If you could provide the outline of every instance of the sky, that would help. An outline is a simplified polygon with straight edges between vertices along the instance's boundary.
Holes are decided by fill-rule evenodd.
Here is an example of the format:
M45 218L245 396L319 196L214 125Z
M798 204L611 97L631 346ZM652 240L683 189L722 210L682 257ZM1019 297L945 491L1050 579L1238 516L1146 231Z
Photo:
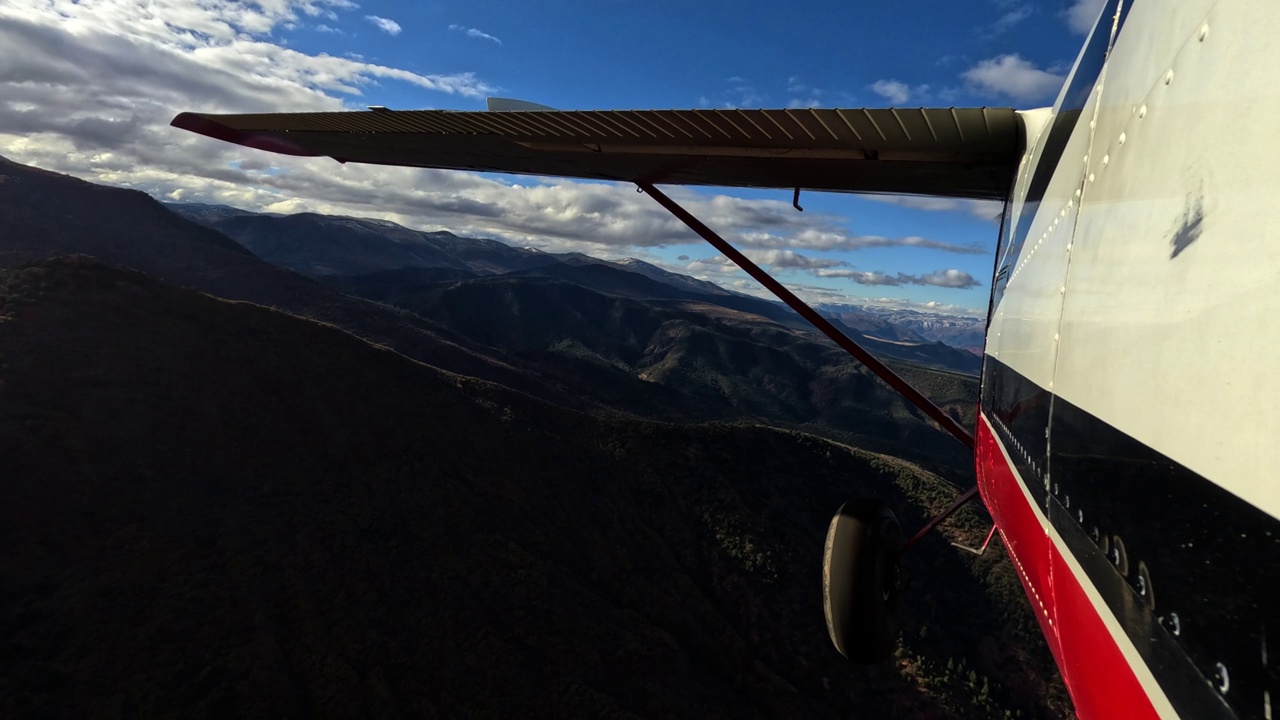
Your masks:
M551 252L577 251L608 259L633 257L747 292L764 292L632 185L335 163L328 158L290 158L227 144L168 127L177 112L280 112L388 108L481 110L487 96L517 98L564 109L985 106L1027 108L1051 105L1103 0L1008 0L856 2L557 0L521 4L491 0L150 0L0 0L0 156L96 182L134 188L166 200L227 204L259 212L318 212L393 220L409 227L498 239ZM1001 204L912 197L803 193L798 213L787 191L669 188L667 192L810 302L873 304L961 314L985 313Z

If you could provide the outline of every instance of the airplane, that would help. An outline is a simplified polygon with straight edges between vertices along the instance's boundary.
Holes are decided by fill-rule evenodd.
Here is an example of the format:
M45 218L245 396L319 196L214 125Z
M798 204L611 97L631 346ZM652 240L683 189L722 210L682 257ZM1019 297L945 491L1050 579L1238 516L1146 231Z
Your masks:
M823 593L828 632L838 651L857 662L880 662L894 646L904 586L903 557L914 543L975 494L981 497L1013 562L1080 718L1274 718L1280 687L1280 343L1269 334L1280 311L1280 227L1266 211L1280 189L1280 84L1272 79L1280 62L1280 4L1270 0L1107 0L1052 108L1008 108L566 111L496 99L486 111L395 111L238 115L180 113L173 126L269 152L365 163L574 177L634 183L872 369L974 452L977 485L907 541L891 510L872 498L850 501L832 519L823 553ZM798 210L801 190L996 199L1004 202L989 307L977 427L971 434L658 189L660 183L792 190Z

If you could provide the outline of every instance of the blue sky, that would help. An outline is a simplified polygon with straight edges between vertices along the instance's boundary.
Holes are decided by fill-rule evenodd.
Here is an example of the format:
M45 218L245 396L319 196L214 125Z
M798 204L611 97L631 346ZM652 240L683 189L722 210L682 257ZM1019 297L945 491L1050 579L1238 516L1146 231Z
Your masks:
M480 109L487 95L526 99L560 108L992 106L1035 107L1051 103L1100 4L1095 0L846 3L704 2L547 0L537 3L353 0L170 0L161 4L125 0L9 0L0 14L0 153L11 159L167 197L289 212L303 210L382 217L425 229L445 228L553 251L577 250L604 257L637 257L752 292L754 286L631 189L607 185L385 168L338 166L324 159L296 160L220 144L168 128L167 120L180 110L277 111L366 107ZM790 193L702 189L678 191L677 198L811 300L896 303L978 311L986 306L999 206L989 203L805 193L803 215L790 209Z

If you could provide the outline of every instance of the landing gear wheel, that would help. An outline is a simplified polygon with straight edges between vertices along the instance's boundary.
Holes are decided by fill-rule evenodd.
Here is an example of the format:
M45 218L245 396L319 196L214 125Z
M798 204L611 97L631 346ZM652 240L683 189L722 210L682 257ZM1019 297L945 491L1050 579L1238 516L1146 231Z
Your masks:
M871 664L886 660L896 647L902 604L904 576L901 570L902 532L894 514L882 503L873 499L859 499L845 503L833 518L827 533L823 562L824 609L830 638L838 651L854 663Z

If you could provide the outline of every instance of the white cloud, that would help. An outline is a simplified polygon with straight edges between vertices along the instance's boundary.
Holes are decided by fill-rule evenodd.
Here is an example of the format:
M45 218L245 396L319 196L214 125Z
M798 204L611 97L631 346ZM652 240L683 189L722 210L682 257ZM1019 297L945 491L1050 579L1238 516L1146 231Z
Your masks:
M727 109L750 107L758 107L762 104L763 98L749 81L739 76L735 76L725 79L729 86L725 91L712 95L710 104Z
M910 87L906 84L896 80L878 80L870 86L871 90L884 98L892 105L902 105L908 102L911 96Z
M1030 5L1023 5L1012 9L1002 15L986 29L988 36L996 36L1007 32L1032 15L1034 8Z
M689 261L682 269L693 274L700 279L708 280L722 285L726 284L726 276L743 272L735 263L722 255L716 255L706 258L702 258Z
M896 205L916 210L937 211L956 211L962 209L961 201L957 199L939 197L904 195L887 195L867 194L862 197L877 202Z
M786 92L794 96L788 100L786 106L791 109L803 109L820 107L823 90L811 86L805 83L797 76L790 76L787 81Z
M902 195L866 194L859 196L865 199L904 207L915 210L936 211L962 211L985 220L998 221L1003 208L1003 202L995 200L984 200L958 199L924 196Z
M882 79L868 86L873 92L881 96L891 105L900 107L910 103L919 105L928 101L931 95L929 84L921 84L913 87L900 81L893 79L886 80Z
M738 243L744 247L757 248L796 248L827 251L844 251L870 248L909 247L937 250L961 254L982 254L988 251L976 244L958 244L932 240L917 236L889 237L870 235L856 235L840 229L804 227L783 236L772 232L752 229L742 231L737 236Z
M897 286L903 284L900 278L903 274L896 277L881 272L861 271L849 269L819 269L813 274L825 278L842 278L851 280L856 283L863 285L876 285Z
M393 36L400 34L402 30L401 26L393 20L373 15L366 15L365 19L373 24L381 30Z
M1063 77L1035 67L1035 65L1016 54L1007 54L981 61L975 66L962 73L962 77L974 90L989 95L1005 96L1021 102L1037 101L1052 97L1062 85Z
M1068 25L1072 32L1083 35L1088 33L1093 27L1101 12L1106 0L1076 0L1064 13Z
M925 274L919 277L917 284L960 289L975 287L982 284L966 272L955 269L947 269Z
M967 272L955 269L941 270L921 275L908 274L899 272L893 275L881 272L873 272L845 269L822 268L814 270L815 276L827 278L844 278L863 285L895 286L908 285L923 285L947 288L964 289L975 287L981 284Z
M790 250L782 250L776 249L746 253L750 259L758 264L770 266L774 268L799 268L810 269L835 267L848 264L843 261L831 258L816 258L803 255Z
M468 37L487 40L491 41L502 46L502 42L499 38L475 28L471 28L456 24L450 24L449 30L463 33Z

